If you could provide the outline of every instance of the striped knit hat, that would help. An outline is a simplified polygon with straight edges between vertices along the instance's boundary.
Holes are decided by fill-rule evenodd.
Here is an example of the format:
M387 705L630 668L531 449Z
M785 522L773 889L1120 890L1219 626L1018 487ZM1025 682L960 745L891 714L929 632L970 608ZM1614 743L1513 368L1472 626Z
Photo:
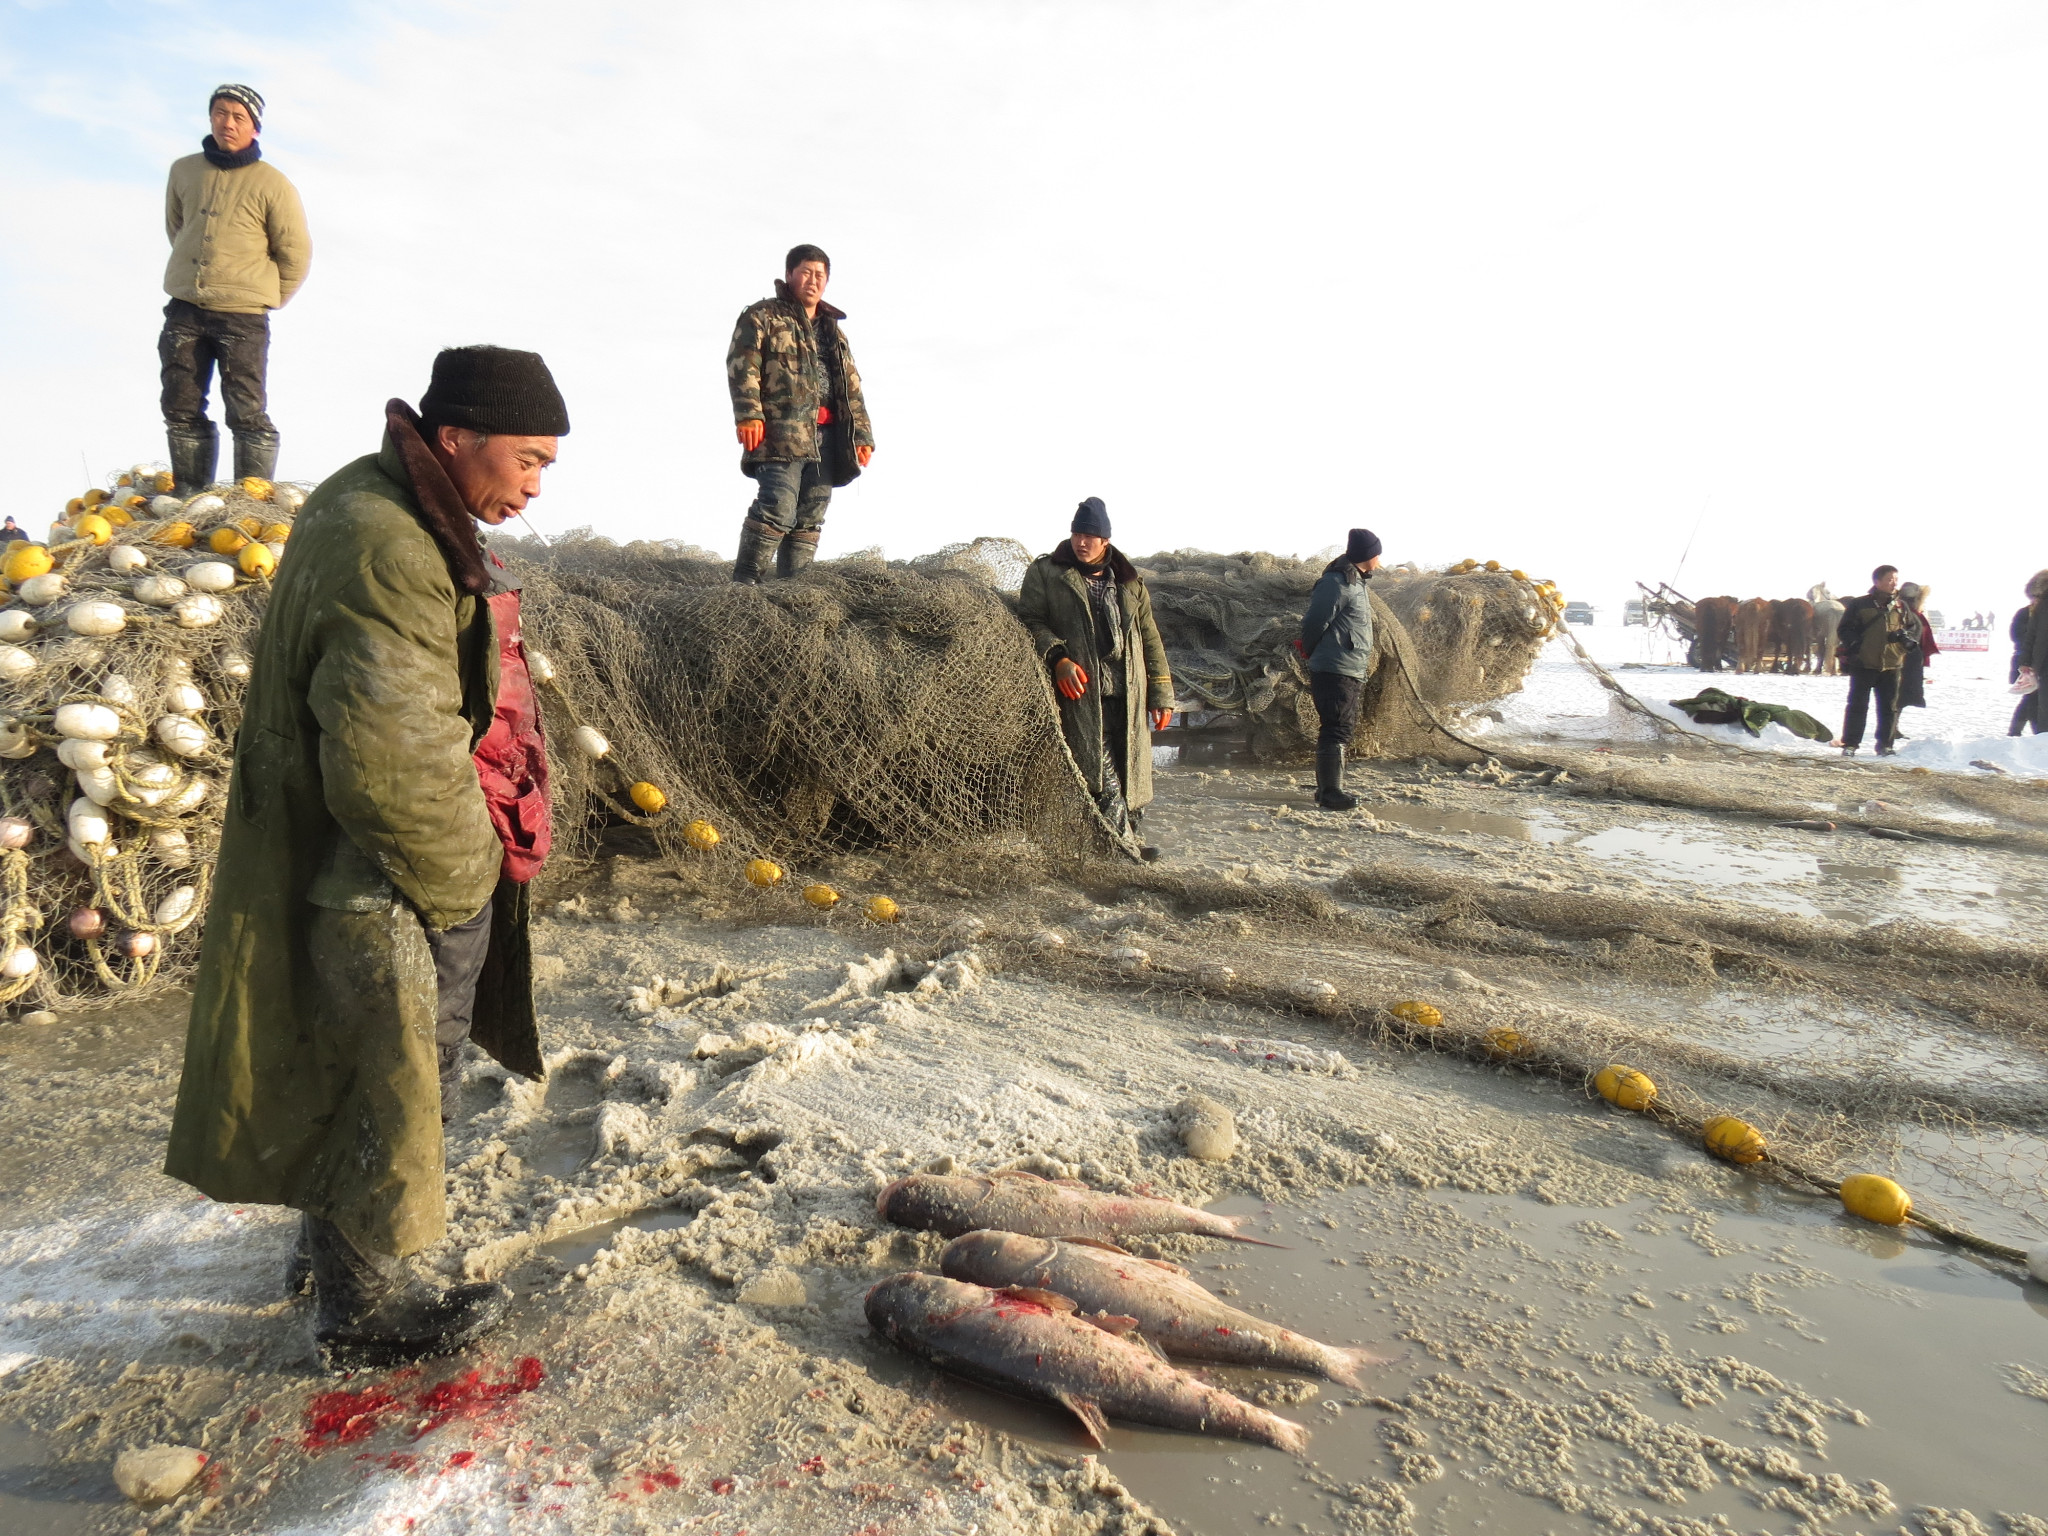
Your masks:
M216 87L209 97L209 110L214 100L226 98L243 106L248 112L256 129L260 132L265 99L253 88L243 84L225 83Z

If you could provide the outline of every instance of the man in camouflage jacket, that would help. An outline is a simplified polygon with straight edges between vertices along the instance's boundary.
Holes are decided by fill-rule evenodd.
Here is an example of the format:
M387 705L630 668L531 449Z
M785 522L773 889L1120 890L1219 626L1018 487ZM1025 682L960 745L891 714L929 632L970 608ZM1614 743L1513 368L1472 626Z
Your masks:
M829 256L816 246L800 244L786 254L785 279L775 282L775 296L748 307L738 319L727 356L727 372L744 472L756 480L758 489L743 526L733 580L757 584L769 572L792 577L813 561L833 488L849 483L866 467L873 452L873 436L851 350L839 325L845 314L821 300L830 272Z

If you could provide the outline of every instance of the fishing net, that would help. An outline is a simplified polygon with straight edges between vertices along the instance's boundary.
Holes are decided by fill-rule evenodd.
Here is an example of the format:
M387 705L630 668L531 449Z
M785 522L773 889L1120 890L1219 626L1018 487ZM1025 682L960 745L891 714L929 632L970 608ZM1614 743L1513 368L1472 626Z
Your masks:
M1458 717L1516 691L1559 621L1555 589L1514 572L1486 570L1467 562L1440 572L1405 566L1383 570L1370 583L1380 635L1353 748L1362 756L1438 755L1462 762L1478 754L1455 730ZM1313 588L1328 561L1251 553L1224 555L1182 549L1141 560L1182 704L1197 712L1200 724L1242 728L1257 754L1296 757L1312 748L1318 726L1305 667L1293 644Z
M301 490L252 480L181 501L168 495L169 477L143 464L71 504L46 546L18 544L6 556L11 600L0 615L0 815L0 885L0 1003L47 1005L81 993L144 991L190 967L207 899L231 749L249 669L249 647L267 596L267 574L284 548Z

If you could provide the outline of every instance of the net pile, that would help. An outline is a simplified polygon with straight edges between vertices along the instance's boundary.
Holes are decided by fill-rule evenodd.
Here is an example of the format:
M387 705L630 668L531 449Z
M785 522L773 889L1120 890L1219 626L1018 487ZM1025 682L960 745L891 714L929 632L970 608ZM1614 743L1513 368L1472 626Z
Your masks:
M1546 640L1557 630L1562 603L1554 588L1514 572L1461 563L1441 572L1404 567L1382 570L1370 583L1383 638L1362 704L1356 751L1373 756L1442 755L1460 761L1476 755L1455 733L1456 716L1517 691ZM1228 555L1181 549L1140 560L1183 706L1244 724L1254 751L1277 756L1295 756L1311 748L1317 728L1304 665L1293 647L1313 587L1327 562L1254 553Z
M79 993L144 990L190 966L206 904L233 741L249 671L249 648L301 491L251 480L181 501L169 495L169 476L142 464L72 502L45 547L18 543L7 552L7 601L0 611L0 908L0 1003L49 1005Z

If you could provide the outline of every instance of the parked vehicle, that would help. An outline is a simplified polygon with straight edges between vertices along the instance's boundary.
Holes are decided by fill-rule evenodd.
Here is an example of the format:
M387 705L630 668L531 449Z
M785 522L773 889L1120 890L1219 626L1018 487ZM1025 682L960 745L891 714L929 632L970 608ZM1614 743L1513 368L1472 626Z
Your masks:
M1594 624L1596 611L1592 605L1582 601L1567 602L1564 612L1564 617L1567 623L1576 626L1589 626Z

